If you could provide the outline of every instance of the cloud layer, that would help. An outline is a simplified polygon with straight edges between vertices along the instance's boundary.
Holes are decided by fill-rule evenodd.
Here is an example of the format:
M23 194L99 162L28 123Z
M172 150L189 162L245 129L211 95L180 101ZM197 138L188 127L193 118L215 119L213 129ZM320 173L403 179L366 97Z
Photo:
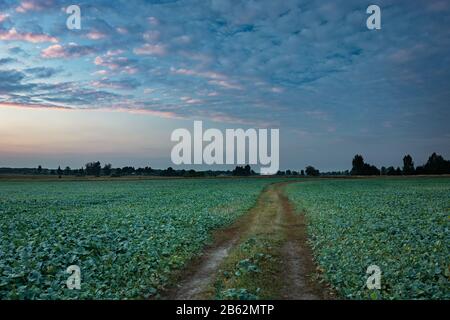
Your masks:
M82 30L68 30L65 25L67 1L54 0L0 1L0 102L18 106L49 107L56 106L78 109L108 109L186 119L209 119L213 121L261 126L278 126L304 137L338 136L356 140L360 135L386 137L442 136L448 134L450 82L450 29L445 27L450 16L449 1L436 0L424 1L378 1L382 11L382 30L372 32L366 28L366 9L371 1L349 0L328 1L272 0L251 1L206 0L154 1L81 1Z

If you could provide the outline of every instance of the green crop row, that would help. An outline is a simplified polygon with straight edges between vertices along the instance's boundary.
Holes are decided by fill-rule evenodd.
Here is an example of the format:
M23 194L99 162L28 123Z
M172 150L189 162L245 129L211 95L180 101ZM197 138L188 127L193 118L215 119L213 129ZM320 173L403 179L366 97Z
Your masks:
M219 180L206 179L202 180L188 180L97 182L0 182L0 299L129 299L154 297L168 284L173 271L183 267L187 261L197 254L210 239L211 230L230 224L252 206L263 188L270 181L261 179L225 179ZM69 265L78 265L81 269L81 290L69 290L65 284L69 276L65 271Z
M318 264L323 271L325 279L330 282L342 297L356 299L450 299L450 231L450 178L410 178L404 179L325 180L307 181L287 187L289 196L296 204L299 212L304 211L308 221L309 238ZM381 290L369 290L365 284L369 275L365 273L370 265L377 265L381 270Z

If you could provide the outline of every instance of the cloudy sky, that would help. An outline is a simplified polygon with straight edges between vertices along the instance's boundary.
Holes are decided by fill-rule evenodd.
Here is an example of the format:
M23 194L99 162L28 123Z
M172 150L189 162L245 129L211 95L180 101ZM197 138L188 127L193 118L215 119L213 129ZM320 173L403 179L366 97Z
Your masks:
M400 165L404 153L410 153L419 165L434 151L450 158L450 2L443 0L375 1L382 11L382 30L372 31L366 28L366 8L375 2L362 0L322 1L288 0L178 0L126 1L0 0L0 166L66 166L79 167L87 161L97 159L118 166L126 165L164 167L170 166L171 130L182 127L192 128L194 120L204 120L204 127L227 128L280 128L280 166L300 169L309 163L323 170L348 169L354 153L362 153L368 162L378 165ZM75 3L81 7L81 30L67 30L65 8Z

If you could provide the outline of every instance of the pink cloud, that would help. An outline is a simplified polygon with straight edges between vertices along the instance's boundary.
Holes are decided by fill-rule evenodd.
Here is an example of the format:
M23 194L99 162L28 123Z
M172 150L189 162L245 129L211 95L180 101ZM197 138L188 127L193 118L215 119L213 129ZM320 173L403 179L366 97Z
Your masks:
M191 38L189 37L190 36L185 35L175 38L175 42L182 44L186 44L191 42Z
M155 116L164 118L177 119L181 119L180 116L172 112L165 111L151 110L139 107L112 106L112 107L86 108L83 109L83 111L97 111L120 112L124 112L132 114L139 114ZM0 102L0 108L35 109L46 109L62 111L67 111L78 110L75 108L55 105L35 104L26 104L5 102Z
M211 112L213 113L209 113L205 114L205 117L210 119L215 122L228 123L247 125L257 126L262 128L273 127L277 125L278 124L264 121L257 120L251 121L232 116L219 112Z
M209 83L215 85L220 86L227 89L242 90L243 90L242 86L238 85L240 84L235 84L225 80L210 80Z
M125 35L123 34L128 34L128 30L127 29L122 27L118 27L117 29L116 27L116 31L120 34Z
M99 40L105 38L107 35L101 32L97 31L92 31L87 34L87 37L92 40Z
M139 70L137 68L129 66L127 66L123 68L122 72L125 73L132 75L138 73Z
M160 25L158 24L160 23L158 19L154 17L148 17L147 19L150 24L154 26Z
M61 45L53 45L49 47L43 50L42 49L41 56L44 58L64 58L66 57L66 53L64 49Z
M97 65L103 65L104 61L100 56L97 56L94 60L94 64Z
M86 55L94 53L94 49L90 47L80 46L74 43L70 43L66 48L59 44L53 45L41 51L41 57L48 59L67 58L77 58Z
M58 42L57 38L44 34L25 33L21 33L19 32L14 28L11 29L7 31L5 30L0 30L0 40L11 41L22 41L34 43L47 42L57 43Z
M9 15L7 14L1 14L0 12L0 23L4 22L5 20L9 18Z
M144 40L148 41L149 42L156 42L160 37L160 32L155 30L151 30L144 33L143 36Z
M16 8L16 12L23 13L30 11L39 11L50 7L54 4L52 0L23 0L20 5Z
M0 108L17 108L38 109L50 109L63 110L67 111L69 110L73 110L72 108L63 106L54 105L34 104L25 104L9 102L0 102Z
M175 74L191 76L195 76L205 78L216 80L225 80L227 77L225 75L211 71L209 71L201 72L189 69L185 69L181 68L179 69L171 68L171 72Z
M101 110L113 112L124 112L132 114L137 114L154 116L163 118L174 119L182 119L182 117L173 112L146 109L141 107L135 106L131 107L121 106L114 106L112 107L98 108L95 110Z
M94 87L99 88L116 89L123 89L123 87L119 85L121 84L116 83L100 81L94 81L90 84Z
M132 74L136 74L139 70L131 64L128 58L124 57L115 57L115 55L124 52L118 50L115 52L108 51L106 57L97 56L94 60L94 65L101 66L109 68L111 70L115 70L119 71L123 73Z
M156 44L154 45L150 44L146 44L142 46L142 47L134 49L134 53L138 55L157 55L161 56L166 54L166 48L164 45L160 44Z
M284 90L282 88L278 87L273 87L269 90L271 90L271 92L276 93L282 93Z
M210 80L208 83L228 89L243 90L242 86L233 82L229 81L225 75L216 72L210 71L198 71L190 69L185 69L181 68L179 69L171 68L171 72L175 74L205 78Z
M180 100L181 100L187 104L198 104L203 102L203 101L199 99L195 99L190 97L181 97Z
M156 89L150 88L145 88L144 91L145 94L150 94L156 91Z
M119 55L125 52L123 51L125 50L118 49L116 50L108 50L106 55L109 56L114 56Z
M198 99L189 99L185 101L187 104L199 104L203 102L202 100Z
M108 74L108 71L106 70L101 70L94 72L93 75L99 75L103 76Z

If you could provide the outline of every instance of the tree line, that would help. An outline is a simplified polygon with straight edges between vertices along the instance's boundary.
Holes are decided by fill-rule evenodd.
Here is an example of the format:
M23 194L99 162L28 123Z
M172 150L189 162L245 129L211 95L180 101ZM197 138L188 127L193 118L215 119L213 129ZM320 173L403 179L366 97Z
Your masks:
M132 166L129 166L114 168L109 163L102 166L99 161L86 163L86 165L78 169L71 169L69 166L63 169L59 166L57 170L45 169L40 166L32 172L39 175L58 175L59 177L66 176L77 176L75 177L92 176L96 177L105 176L115 177L130 176L152 176L175 177L195 177L208 176L229 175L233 175L234 171L216 171L208 170L210 171L180 170L176 170L171 167L164 169L154 169L149 166L136 168ZM0 173L2 173L1 168Z
M0 168L0 174L29 174L67 176L93 176L97 177L104 176L116 177L127 176L152 176L175 177L203 177L226 176L251 176L258 175L249 165L243 166L238 166L233 170L209 170L205 171L185 170L177 170L170 167L166 169L154 169L149 166L136 168L131 166L127 166L119 168L114 168L108 163L103 165L98 161L86 163L86 165L78 169L73 169L67 166L63 170L60 165L57 169L48 169L44 168L40 165L36 168ZM393 166L377 168L376 166L366 163L362 155L356 154L352 161L352 170L325 172L321 172L313 166L308 166L303 170L292 170L278 171L276 176L374 176L385 175L389 176L412 175L429 175L450 174L450 161L446 160L440 155L433 153L425 164L416 167L412 157L408 154L403 157L403 164L402 168Z
M389 176L412 175L431 175L450 174L450 161L446 160L440 155L433 153L425 164L415 167L413 159L410 154L403 156L403 164L402 168L393 166L377 168L376 166L366 163L362 155L356 154L352 161L352 169L343 171L321 172L313 167L309 166L299 172L290 170L282 171L278 171L277 175L280 176L376 176L385 175Z
M376 166L365 163L363 158L361 155L357 155L353 158L352 165L351 175L359 175L363 176L380 175L398 176L401 175L429 175L450 174L450 161L446 160L440 155L433 153L428 159L428 161L423 165L415 167L413 159L409 154L403 157L403 167L394 168L393 166L387 167L382 166L380 170Z

